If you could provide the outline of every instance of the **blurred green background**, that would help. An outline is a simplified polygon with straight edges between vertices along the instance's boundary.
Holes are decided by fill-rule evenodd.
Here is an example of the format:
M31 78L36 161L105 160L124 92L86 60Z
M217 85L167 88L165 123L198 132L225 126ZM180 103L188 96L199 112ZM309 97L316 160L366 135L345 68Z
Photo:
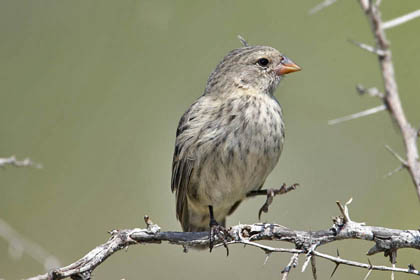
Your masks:
M419 203L408 174L404 171L385 179L384 175L398 166L398 162L383 148L386 143L401 153L405 152L398 130L386 112L334 126L327 126L328 120L376 106L380 101L369 97L359 97L355 92L356 83L383 88L376 57L348 43L352 39L371 44L373 40L365 17L356 1L341 1L314 15L308 15L308 11L322 0L294 1L56 1L4 1L0 1L0 128L0 156L28 157L44 165L42 169L9 167L0 171L0 216L22 234L55 255L64 264L71 263L108 238L107 230L118 228L144 227L143 215L147 214L165 230L181 230L175 216L174 196L170 191L171 164L176 127L180 116L203 91L208 75L227 52L240 46L237 35L241 34L252 44L265 44L279 49L303 67L303 71L286 77L276 94L284 109L287 129L285 148L279 164L265 184L269 187L280 186L282 182L302 184L298 190L277 199L263 219L296 229L315 230L331 227L331 217L339 213L334 201L355 198L349 210L354 220L387 227L417 229L420 218ZM211 253L193 251L185 255L180 247L165 244L129 247L128 252L119 252L94 271L95 279L215 279L278 279L291 255L275 254L263 265L265 255L258 249L231 245L231 254L227 259L223 248ZM411 123L420 124L419 34L419 19L388 31L403 105ZM7 243L0 238L0 279L18 279L44 273L44 267L27 255L17 260L10 257ZM320 252L334 253L338 247L342 257L367 262L366 252L372 243L360 241L344 241L321 247ZM384 0L381 9L385 21L420 8L418 0L392 1ZM257 222L257 212L264 198L246 201L228 221L229 225ZM401 250L397 265L404 267L411 263L420 268L420 252ZM336 279L362 279L367 271L342 266L336 273ZM318 260L319 279L328 278L334 265L324 260ZM310 269L301 274L300 268L292 271L291 279L311 279ZM388 264L384 256L371 257L373 264ZM374 272L370 279L389 277L388 273ZM410 279L405 275L398 275L398 279Z

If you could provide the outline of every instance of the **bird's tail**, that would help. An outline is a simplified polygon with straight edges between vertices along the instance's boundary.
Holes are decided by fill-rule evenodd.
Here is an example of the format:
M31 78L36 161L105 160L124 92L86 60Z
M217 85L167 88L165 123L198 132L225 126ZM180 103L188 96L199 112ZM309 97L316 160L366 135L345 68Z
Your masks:
M209 213L199 212L189 210L186 206L180 218L181 225L184 232L209 232L210 230L209 221L210 223ZM207 245L200 245L198 246L191 247L191 249L200 250L208 250L209 246ZM217 221L221 226L225 227L226 219L222 219L224 220Z
M209 213L193 211L190 208L189 210L187 205L185 205L181 217L179 217L182 228L184 232L200 232L209 231L210 229L209 224L210 222ZM225 227L226 221L226 219L224 219L220 221L217 221L219 225Z

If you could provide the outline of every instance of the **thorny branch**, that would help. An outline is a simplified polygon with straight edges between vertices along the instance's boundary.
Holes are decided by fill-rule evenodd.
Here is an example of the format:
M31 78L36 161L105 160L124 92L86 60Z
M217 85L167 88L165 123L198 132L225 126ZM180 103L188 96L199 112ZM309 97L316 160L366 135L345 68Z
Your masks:
M231 239L227 244L242 244L259 248L268 256L274 253L289 253L293 254L289 263L283 271L283 279L286 279L291 269L297 266L297 257L301 254L307 255L303 269L311 262L313 274L316 278L316 269L314 257L328 260L336 264L336 269L338 265L348 265L366 269L370 272L376 270L407 273L420 276L420 272L411 265L406 268L391 267L368 264L342 259L339 255L335 257L319 252L318 248L323 245L340 240L351 239L367 240L376 243L366 254L371 255L382 252L387 256L393 256L397 249L410 248L420 250L420 230L407 230L391 229L380 227L368 226L362 223L353 222L350 218L348 208L350 201L344 205L337 202L342 215L333 219L334 223L331 228L325 230L311 231L292 230L277 224L260 223L247 225L240 224L229 228ZM55 279L63 279L69 277L73 279L91 279L91 274L95 268L116 252L131 245L140 244L169 242L169 244L180 245L184 247L209 246L208 232L162 232L159 226L153 223L148 216L144 216L147 228L143 229L138 228L110 231L111 238L105 243L92 250L83 257L70 265L53 270L48 273L30 278L30 280ZM282 248L276 248L255 242L262 240L280 241L292 243L296 249ZM216 247L223 246L223 242L216 237Z
M417 145L417 131L408 121L403 110L398 91L392 59L392 55L386 35L384 31L386 28L390 28L406 22L420 16L419 11L414 12L400 18L383 23L381 17L378 5L369 0L360 0L361 6L369 20L376 43L376 49L380 49L384 52L377 55L379 62L384 83L385 94L382 100L389 112L396 121L401 132L406 151L406 165L404 165L408 170L415 186L418 197L420 200L420 168L419 155Z
M402 166L408 170L414 184L418 198L420 199L420 169L419 154L417 144L417 140L419 136L419 130L414 128L408 121L403 110L399 95L392 58L392 53L389 46L389 42L386 37L385 30L405 23L414 19L420 16L420 9L395 19L383 23L379 9L380 1L373 2L372 0L358 0L369 21L375 41L375 46L371 46L353 41L351 42L363 49L368 51L376 55L378 59L384 84L384 93L374 94L384 103L374 108L334 120L329 121L329 124L336 124L341 122L358 118L373 114L381 111L385 109L389 112L397 124L402 136L406 154L405 155L406 159L398 158ZM392 174L396 172L391 172L387 174ZM395 170L400 170L400 167Z
M315 256L336 263L333 274L340 265L348 265L368 269L365 279L375 270L406 273L420 276L420 272L411 264L406 268L396 268L395 263L397 249L406 248L420 249L420 230L401 230L370 226L352 221L349 215L347 205L337 203L343 216L334 218L334 224L330 229L317 231L304 231L292 230L276 224L259 223L250 225L237 225L229 229L229 233L234 239L227 244L243 244L260 248L269 256L273 253L280 252L293 254L289 263L283 271L283 279L286 279L292 267L296 267L299 254L305 254L307 258L304 264L304 268L311 262L314 279L316 279L316 271ZM406 118L400 100L392 60L392 56L384 30L402 24L420 16L420 10L383 23L378 8L381 1L359 0L362 8L368 17L376 43L375 47L360 43L354 42L358 46L377 55L381 69L384 82L385 94L376 94L384 103L374 111L379 112L382 108L386 108L396 121L403 137L407 160L400 158L403 167L408 169L420 200L420 166L417 145L417 139L420 135L420 131L413 128ZM90 279L93 270L115 252L134 244L159 243L166 241L172 244L190 247L199 246L208 246L208 232L160 232L160 226L154 225L146 215L145 220L147 225L147 229L140 229L114 230L110 232L112 236L107 242L95 248L79 260L72 264L32 278L32 280L43 279L62 279L68 277L75 279ZM342 259L338 253L336 257L319 252L318 247L332 242L346 239L358 239L372 241L376 243L366 254L371 255L382 252L391 259L392 267L369 264ZM261 240L284 241L295 245L296 249L278 248L267 246L254 242ZM12 157L8 159L0 159L0 167L9 164L17 166L27 166L30 161L26 161L26 165ZM310 11L314 13L336 2L336 0L326 0ZM352 119L368 115L371 111L352 115ZM216 240L218 246L222 245L221 240Z

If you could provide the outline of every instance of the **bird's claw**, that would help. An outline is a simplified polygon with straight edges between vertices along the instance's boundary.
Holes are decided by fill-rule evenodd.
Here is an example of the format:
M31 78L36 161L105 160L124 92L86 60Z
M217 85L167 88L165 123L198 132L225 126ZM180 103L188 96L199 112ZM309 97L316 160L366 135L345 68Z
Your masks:
M266 201L260 209L258 213L258 219L260 220L262 212L267 213L270 205L271 205L275 196L280 194L284 194L292 190L295 190L297 186L299 186L300 185L296 183L289 186L285 186L287 185L284 182L283 184L280 188L276 189L271 189L273 188L267 189L267 196Z
M228 239L232 237L231 236L227 230L222 226L217 223L217 222L214 221L210 223L209 241L209 245L210 251L211 253L214 246L215 237L216 235L218 239L222 241L227 253L227 256L229 256L229 249L227 243Z

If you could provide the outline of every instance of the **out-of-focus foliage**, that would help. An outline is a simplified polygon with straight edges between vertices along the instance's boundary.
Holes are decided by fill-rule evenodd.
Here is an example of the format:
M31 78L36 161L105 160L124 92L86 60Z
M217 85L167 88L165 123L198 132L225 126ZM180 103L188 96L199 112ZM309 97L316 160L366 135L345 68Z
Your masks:
M384 148L385 143L403 153L399 132L386 112L334 126L327 126L327 120L378 105L379 101L368 97L358 97L354 90L356 83L381 87L378 65L374 56L348 43L349 38L372 44L369 26L356 1L341 1L311 17L307 12L321 0L299 1L90 1L1 1L0 6L0 156L28 157L43 164L43 169L0 169L0 215L20 232L55 254L66 265L108 238L106 231L115 228L143 227L142 215L147 214L165 230L180 230L174 211L174 199L169 186L176 123L184 111L203 91L207 77L218 62L229 50L241 46L236 37L239 33L252 44L265 44L278 48L303 67L302 71L286 78L276 93L284 109L287 127L285 148L279 164L265 184L272 188L284 182L301 184L302 188L277 199L263 219L297 229L313 230L327 228L331 225L330 217L339 214L334 201L355 198L350 210L354 220L395 228L418 228L420 216L419 205L409 176L403 171L385 179L385 174L399 165ZM97 279L137 279L145 277L152 279L215 279L278 279L290 255L274 255L264 267L264 254L256 249L234 246L228 259L223 249L211 253L193 251L185 255L181 248L168 245L135 246L112 257L94 272ZM408 118L417 126L420 122L419 35L420 19L387 31L391 42L401 96ZM8 256L8 244L0 239L0 278L17 279L44 272L42 266L28 256L15 261ZM366 262L365 253L371 244L359 241L347 241L320 248L324 252L333 253L338 246L343 257ZM385 21L419 8L418 0L392 1L384 0L381 8ZM257 210L263 202L262 198L248 201L228 220L228 224L257 222ZM398 261L400 267L412 263L419 268L419 252L400 251ZM337 279L361 279L366 271L345 267L336 272ZM334 264L318 259L320 278L328 278ZM302 274L296 270L290 275L297 279L311 279L310 270ZM382 255L371 258L374 264L388 263ZM374 271L370 279L382 279L389 275ZM404 274L398 279L409 279Z

